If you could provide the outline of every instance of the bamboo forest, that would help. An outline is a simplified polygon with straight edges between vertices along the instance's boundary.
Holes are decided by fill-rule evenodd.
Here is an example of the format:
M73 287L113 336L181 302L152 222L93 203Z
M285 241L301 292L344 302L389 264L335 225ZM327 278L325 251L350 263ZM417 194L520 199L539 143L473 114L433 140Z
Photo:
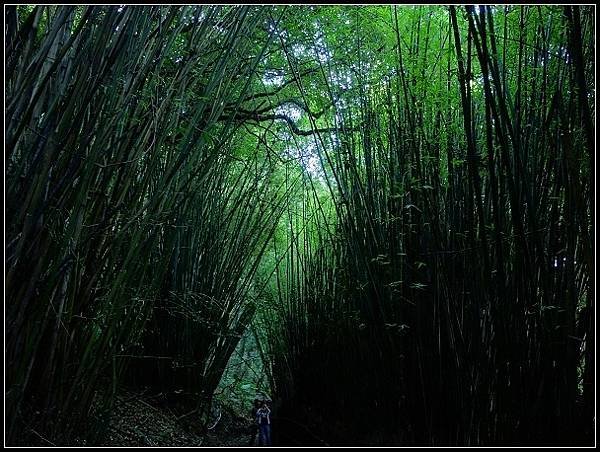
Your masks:
M595 5L279 5L7 5L4 9L5 80L4 241L5 446L397 446L593 446L595 442L595 172Z

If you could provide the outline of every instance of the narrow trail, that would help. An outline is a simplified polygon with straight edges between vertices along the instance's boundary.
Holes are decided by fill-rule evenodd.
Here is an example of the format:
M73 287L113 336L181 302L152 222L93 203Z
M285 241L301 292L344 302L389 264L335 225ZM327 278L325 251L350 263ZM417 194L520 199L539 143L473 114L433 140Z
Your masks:
M240 417L236 417L229 413L224 414L216 426L205 435L201 434L200 424L197 429L180 421L178 416L168 408L158 406L142 394L136 393L125 393L118 396L114 409L110 417L108 431L105 440L99 445L104 446L189 446L202 447L229 446L233 447L248 446L250 437L249 432L250 420Z

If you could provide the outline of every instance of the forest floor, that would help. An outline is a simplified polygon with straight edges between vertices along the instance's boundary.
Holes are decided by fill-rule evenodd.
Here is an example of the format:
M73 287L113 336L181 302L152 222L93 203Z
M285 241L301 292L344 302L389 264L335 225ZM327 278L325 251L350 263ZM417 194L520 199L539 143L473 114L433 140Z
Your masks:
M242 417L236 416L225 408L217 425L204 436L201 432L200 426L190 425L189 418L184 422L173 412L169 408L158 406L142 394L134 393L126 393L119 396L109 422L108 434L101 446L205 446L209 447L220 446L228 446L232 447L247 446L249 442L251 421Z

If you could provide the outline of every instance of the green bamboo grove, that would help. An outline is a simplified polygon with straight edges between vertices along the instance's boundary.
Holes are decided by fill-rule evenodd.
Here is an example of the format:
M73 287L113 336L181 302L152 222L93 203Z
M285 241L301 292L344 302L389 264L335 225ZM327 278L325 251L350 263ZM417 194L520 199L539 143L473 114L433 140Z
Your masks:
M7 444L31 444L32 432L57 444L100 444L121 388L144 388L173 396L190 423L206 428L212 404L233 356L250 341L276 408L273 439L283 445L592 445L595 431L595 293L594 288L595 6L309 6L20 6L5 6L5 427Z

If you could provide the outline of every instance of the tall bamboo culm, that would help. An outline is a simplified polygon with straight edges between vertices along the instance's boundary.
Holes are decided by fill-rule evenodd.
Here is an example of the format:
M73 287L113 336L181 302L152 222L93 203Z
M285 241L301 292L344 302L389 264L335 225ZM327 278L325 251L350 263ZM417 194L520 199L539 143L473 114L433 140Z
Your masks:
M315 445L325 441L332 444L498 445L591 444L594 430L593 218L593 55L581 49L593 48L593 10L587 7L511 7L511 18L522 25L499 31L498 17L506 21L508 7L450 7L445 24L431 6L411 12L414 22L397 20L402 8L392 7L396 37L396 70L370 89L354 90L352 107L337 107L339 141L333 148L321 147L336 182L329 185L336 194L338 231L307 246L296 247L282 266L291 285L280 293L281 330L272 336L274 380L282 401L281 416L295 421L285 427L286 440L294 445L294 426L305 425ZM441 48L429 48L419 30L439 32ZM379 58L362 47L367 56L353 62L359 88L362 61ZM341 78L330 65L321 73L330 85ZM560 42L549 42L559 28ZM422 64L434 60L433 69Z
M224 366L254 310L247 297L256 264L277 220L277 209L263 209L263 203L278 204L282 192L265 190L269 170L232 157L231 138L239 126L232 116L223 118L224 106L235 106L246 94L263 49L251 38L262 32L259 42L269 43L269 36L257 28L267 11L248 7L195 6L124 6L6 7L6 211L6 320L6 380L7 442L14 445L34 431L57 444L69 444L83 424L91 439L106 424L92 422L108 411L124 372L137 385L135 369L151 370L165 388L193 393L199 403L208 404ZM180 372L194 362L195 378Z

